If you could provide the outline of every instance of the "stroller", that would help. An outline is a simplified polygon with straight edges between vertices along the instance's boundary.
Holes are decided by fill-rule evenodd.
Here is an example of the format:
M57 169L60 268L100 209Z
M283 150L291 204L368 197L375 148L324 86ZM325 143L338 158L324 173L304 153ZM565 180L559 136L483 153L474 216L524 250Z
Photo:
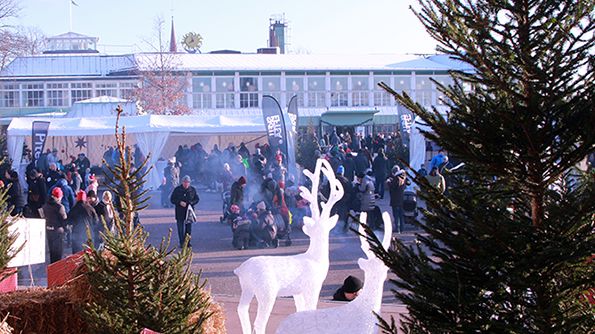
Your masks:
M223 204L222 205L222 216L220 216L220 223L224 224L225 223L231 223L228 218L230 214L231 198L231 193L230 191L226 191L221 194Z
M416 218L418 214L417 203L417 197L415 192L411 190L405 190L404 193L403 207L403 211L405 218L406 224L411 224Z

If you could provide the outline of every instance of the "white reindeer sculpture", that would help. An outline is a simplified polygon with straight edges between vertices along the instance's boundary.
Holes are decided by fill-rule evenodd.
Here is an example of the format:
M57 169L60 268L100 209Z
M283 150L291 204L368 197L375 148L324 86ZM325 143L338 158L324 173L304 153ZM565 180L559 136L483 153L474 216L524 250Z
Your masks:
M318 159L314 173L304 170L304 174L312 181L312 191L304 187L300 187L302 197L310 202L312 217L304 217L303 232L310 237L309 247L305 253L289 256L259 256L250 258L233 271L239 278L242 292L237 309L241 324L243 334L251 334L251 325L248 311L251 300L255 295L258 302L257 315L254 324L254 334L264 334L268 320L277 296L293 296L297 311L312 310L316 309L320 292L323 282L327 275L329 266L329 232L337 224L338 215L329 216L333 205L342 198L344 193L341 183L336 179L331 166L326 160ZM319 183L321 174L324 174L330 183L330 196L326 203L320 203L323 212L320 212L318 200Z
M276 334L300 334L304 333L345 334L349 333L360 334L377 333L378 329L376 317L373 312L380 313L384 283L387 277L388 269L381 259L377 258L371 250L367 239L360 236L361 247L367 257L358 259L359 267L365 272L365 277L363 289L354 300L342 306L295 313L283 320L277 330ZM387 212L383 213L384 231L382 246L388 250L391 242L392 226L389 215ZM366 213L362 213L360 218L363 223L367 220ZM359 230L360 234L365 234L361 224Z

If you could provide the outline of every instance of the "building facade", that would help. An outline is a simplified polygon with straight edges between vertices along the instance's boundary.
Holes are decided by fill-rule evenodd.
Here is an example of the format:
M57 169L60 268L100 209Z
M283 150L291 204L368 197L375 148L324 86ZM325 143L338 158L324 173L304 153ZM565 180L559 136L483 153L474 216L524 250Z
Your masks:
M452 82L448 71L466 69L461 64L441 55L427 57L388 55L307 55L275 54L194 54L178 53L169 55L170 69L186 80L185 102L194 114L235 116L259 114L263 95L273 95L284 107L294 95L298 98L300 124L305 125L307 119L315 119L326 111L342 111L374 110L389 123L404 112L392 97L378 86L378 82L384 82L398 91L406 92L422 105L443 105L444 100L431 79L446 85ZM145 53L122 55L114 55L75 53L59 53L54 51L43 55L17 58L0 72L0 117L7 119L14 117L67 112L75 102L101 96L109 96L127 99L132 97L134 88L142 86L142 71L152 71L151 64L160 55Z

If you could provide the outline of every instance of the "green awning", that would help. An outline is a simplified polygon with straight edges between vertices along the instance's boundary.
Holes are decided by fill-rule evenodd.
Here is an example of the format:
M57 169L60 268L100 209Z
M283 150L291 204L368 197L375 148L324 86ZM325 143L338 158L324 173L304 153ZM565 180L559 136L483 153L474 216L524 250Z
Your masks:
M297 124L300 127L307 127L309 126L318 127L320 123L320 116L306 116L298 115L298 119Z
M366 124L370 124L373 122L374 114L378 112L378 110L352 110L350 111L328 111L321 114L320 122L327 125L338 126L358 126Z

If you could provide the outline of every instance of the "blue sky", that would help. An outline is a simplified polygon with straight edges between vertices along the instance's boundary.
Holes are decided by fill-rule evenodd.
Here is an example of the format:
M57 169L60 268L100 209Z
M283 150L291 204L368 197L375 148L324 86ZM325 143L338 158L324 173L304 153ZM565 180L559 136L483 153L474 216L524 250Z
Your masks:
M174 16L178 42L187 31L199 32L204 38L203 51L229 49L251 52L267 44L269 17L273 14L284 14L290 28L290 50L320 54L433 53L436 43L425 31L417 19L409 9L410 5L418 6L415 0L254 0L250 1L236 0L74 0L79 6L72 6L73 18L73 31L99 37L100 51L127 52L148 49L143 41L154 37L155 17L160 16L165 19L169 37L170 16ZM69 31L69 0L20 0L21 11L17 23L22 25L39 27L48 37Z

